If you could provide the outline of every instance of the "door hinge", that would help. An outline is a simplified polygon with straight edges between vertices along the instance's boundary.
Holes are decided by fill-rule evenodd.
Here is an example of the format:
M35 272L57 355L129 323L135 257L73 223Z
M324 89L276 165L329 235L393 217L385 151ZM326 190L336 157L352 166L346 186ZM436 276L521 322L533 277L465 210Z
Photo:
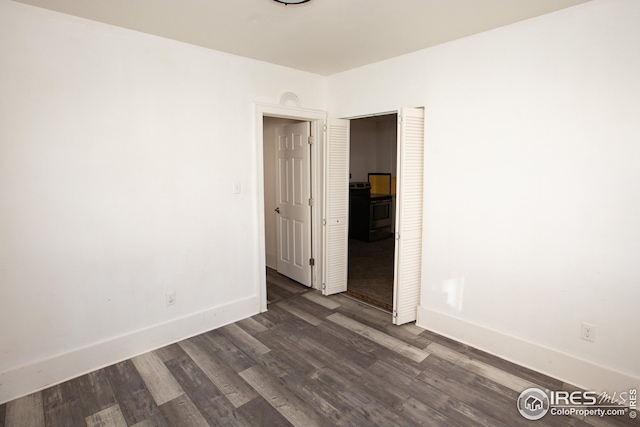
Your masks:
M326 130L328 129L326 124L324 124L323 127L324 132L328 131Z
M326 223L326 219L323 219L323 224L321 225L326 226L327 222Z
M314 258L310 258L309 261L309 265L311 266L315 266L315 260Z
M309 136L308 139L308 144L310 145L314 144L315 140L314 136Z
M309 206L314 206L315 201L313 200L315 199L311 198L309 200Z
M398 318L398 314L397 311L393 311L393 318L396 319Z
M400 233L398 232L395 233L395 238L396 240L400 240Z
M326 289L326 283L322 283L322 290L325 291Z
M403 119L403 116L402 115L398 115L398 123L402 123Z

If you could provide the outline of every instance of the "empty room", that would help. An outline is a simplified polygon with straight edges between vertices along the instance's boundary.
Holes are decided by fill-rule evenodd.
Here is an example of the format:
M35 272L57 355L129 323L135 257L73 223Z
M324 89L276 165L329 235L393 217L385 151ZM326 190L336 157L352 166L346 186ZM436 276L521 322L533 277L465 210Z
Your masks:
M640 387L640 118L640 2L636 0L281 0L139 0L0 0L0 422L0 426L415 426L637 426L637 391Z

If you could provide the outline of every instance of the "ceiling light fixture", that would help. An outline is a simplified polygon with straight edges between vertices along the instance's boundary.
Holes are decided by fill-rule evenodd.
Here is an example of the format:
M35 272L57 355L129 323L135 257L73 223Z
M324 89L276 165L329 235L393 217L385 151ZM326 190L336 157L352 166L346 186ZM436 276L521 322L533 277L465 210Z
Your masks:
M296 5L308 2L311 0L273 0L275 1L282 4L287 5L285 6L292 5Z

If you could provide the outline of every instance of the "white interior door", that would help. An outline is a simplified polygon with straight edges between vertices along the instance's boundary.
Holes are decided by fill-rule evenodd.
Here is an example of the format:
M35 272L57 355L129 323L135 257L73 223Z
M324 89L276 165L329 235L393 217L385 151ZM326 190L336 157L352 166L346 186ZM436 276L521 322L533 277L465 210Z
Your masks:
M323 265L323 294L328 295L347 291L348 255L349 174L349 150L350 124L349 120L332 119L328 121L325 148L324 198L323 241L324 258Z
M394 279L393 324L403 324L416 320L416 311L419 303L421 280L422 246L423 192L424 144L424 110L419 108L403 108L399 111L398 136L397 181L396 204L396 236L394 270Z
M276 142L277 164L276 168L277 176L277 187L276 191L277 205L277 268L278 272L306 286L311 286L311 217L310 194L310 122L302 122L278 128Z

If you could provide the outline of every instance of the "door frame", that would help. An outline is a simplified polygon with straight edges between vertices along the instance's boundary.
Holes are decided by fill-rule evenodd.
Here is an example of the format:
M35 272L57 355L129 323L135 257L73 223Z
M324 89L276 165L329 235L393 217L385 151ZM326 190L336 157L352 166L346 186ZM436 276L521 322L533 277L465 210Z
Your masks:
M408 242L416 240L416 232L419 236L419 260L420 266L417 279L418 284L416 310L419 304L422 270L422 255L424 219L424 161L421 165L422 172L420 201L419 205L421 210L419 230L401 230L401 226L406 225L403 221L404 213L400 207L400 203L404 196L405 177L403 161L403 151L407 150L407 143L413 139L402 135L408 118L415 117L411 110L422 110L421 116L422 120L421 141L422 150L424 150L425 124L424 112L426 107L401 107L395 110L379 113L344 118L349 121L357 119L381 116L396 113L398 120L397 124L396 159L397 166L396 171L397 182L396 197L396 208L394 228L395 249L394 257L393 302L392 323L397 325L416 320L416 313L407 314L399 309L400 302L401 284L403 293L402 301L404 306L407 300L412 304L415 293L411 287L412 281L400 283L400 263L405 260L409 260L408 268L404 263L403 273L408 270L410 275L406 276L415 280L415 273L412 277L410 266L411 258L407 258L400 247L406 248ZM351 142L349 138L349 144L351 149Z
M312 268L312 288L319 289L321 281L322 265L322 246L321 248L323 202L322 197L324 136L326 120L326 112L317 110L310 110L270 104L255 104L255 133L254 137L256 142L257 198L258 248L257 259L258 269L257 273L258 283L259 309L261 313L267 310L266 277L266 256L264 196L265 189L264 182L264 153L263 122L265 117L282 118L311 122L311 134L315 140L311 147L311 196L315 202L311 208L311 234L312 238L311 255L315 260L315 264Z

